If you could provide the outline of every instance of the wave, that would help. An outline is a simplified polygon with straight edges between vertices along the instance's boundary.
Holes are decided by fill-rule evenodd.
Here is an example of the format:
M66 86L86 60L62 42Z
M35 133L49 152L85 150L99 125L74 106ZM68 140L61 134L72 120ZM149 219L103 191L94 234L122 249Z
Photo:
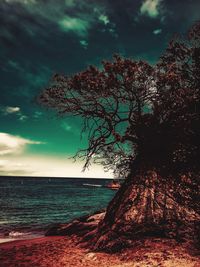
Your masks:
M29 235L33 234L30 232L25 232L27 233L24 232L12 231L7 235L10 237L20 237Z

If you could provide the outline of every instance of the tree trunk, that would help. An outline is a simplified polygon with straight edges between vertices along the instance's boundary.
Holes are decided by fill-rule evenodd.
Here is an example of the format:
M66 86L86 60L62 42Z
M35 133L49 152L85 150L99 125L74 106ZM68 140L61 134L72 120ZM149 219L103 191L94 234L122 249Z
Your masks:
M199 216L195 212L184 207L175 202L172 196L170 189L156 173L151 171L147 173L140 178L140 184L136 183L139 179L130 178L126 180L109 205L104 218L100 223L93 239L94 249L99 250L116 251L131 244L133 239L142 238L146 236L160 236L171 237L179 239L183 239L195 234L193 230L196 222L199 222Z

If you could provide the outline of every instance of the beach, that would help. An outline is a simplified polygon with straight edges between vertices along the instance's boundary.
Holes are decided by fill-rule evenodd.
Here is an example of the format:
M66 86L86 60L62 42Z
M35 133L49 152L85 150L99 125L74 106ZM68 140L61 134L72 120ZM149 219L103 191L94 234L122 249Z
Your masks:
M103 211L94 213L94 209L105 207L114 194L112 191L103 187L97 187L91 188L83 185L87 180L78 179L74 180L43 179L37 180L30 178L24 179L22 184L20 179L1 180L3 192L7 192L1 200L2 206L1 214L3 219L1 222L0 233L0 240L5 243L0 243L0 267L110 267L196 267L200 267L200 259L197 253L190 244L178 243L174 239L154 238L139 239L132 242L132 246L124 249L115 253L98 252L89 247L88 244L81 242L81 236L85 231L89 232L96 228L98 223L105 216ZM103 180L90 180L88 181L93 184L103 185L107 182ZM82 216L87 213L92 215ZM44 236L47 231L49 236ZM34 190L31 188L34 182Z
M98 252L92 251L76 243L78 242L77 236L66 236L45 237L26 240L14 241L0 244L0 267L50 267L120 267L188 267L200 267L200 258L195 253L195 251L188 250L186 245L182 244L177 244L174 240L153 238L151 239L142 240L138 241L130 248L125 249L120 252L111 254L102 252Z

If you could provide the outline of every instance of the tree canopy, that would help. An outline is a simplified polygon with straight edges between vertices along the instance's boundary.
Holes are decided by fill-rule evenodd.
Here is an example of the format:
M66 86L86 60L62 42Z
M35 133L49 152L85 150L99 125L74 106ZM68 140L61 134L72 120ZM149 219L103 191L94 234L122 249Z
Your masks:
M156 65L152 66L147 62L124 58L115 54L112 61L103 61L101 69L91 65L84 71L70 77L56 74L53 79L51 86L40 95L40 102L45 105L54 109L60 114L78 116L83 119L83 130L88 132L89 145L85 150L79 151L77 155L86 159L85 168L93 158L108 166L114 165L121 170L144 170L156 170L168 174L190 172L199 172L199 166L198 162L200 154L199 141L200 133L199 129L200 115L199 83L200 79L200 24L196 23L184 37L177 37L170 42L165 52Z

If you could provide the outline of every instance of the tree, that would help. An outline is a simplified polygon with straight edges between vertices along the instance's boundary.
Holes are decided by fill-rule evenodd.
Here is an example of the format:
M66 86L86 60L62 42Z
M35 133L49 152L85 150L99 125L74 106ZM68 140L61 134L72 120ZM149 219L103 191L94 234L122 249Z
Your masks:
M180 183L185 188L190 191L194 198L194 199L190 196L178 193L180 201L181 198L183 202L189 202L186 198L190 199L190 205L196 209L199 213L198 201L200 185L199 182L199 168L200 146L199 147L200 133L199 127L200 121L200 71L200 23L196 23L188 32L187 36L184 38L178 37L170 42L165 54L161 57L160 61L157 65L158 73L158 81L157 86L161 100L156 107L162 121L169 125L171 138L166 142L172 144L170 158L165 162L168 162L167 169L171 171L171 174L175 177L176 187L180 189L178 185ZM182 177L188 177L186 179Z
M103 62L103 70L99 70L95 67L91 66L86 70L70 78L59 75L54 75L54 81L51 88L49 88L41 95L40 100L43 104L47 104L47 106L55 108L60 114L71 114L74 116L79 116L83 118L83 131L89 131L89 146L86 150L78 152L78 156L87 158L85 166L87 168L94 155L114 151L117 156L119 151L124 151L127 142L139 147L139 134L132 131L135 125L139 125L147 102L152 100L152 92L148 89L152 86L153 72L153 68L145 62L141 61L137 62L128 59L124 59L116 55L113 62Z
M130 237L133 238L142 233L146 235L156 233L180 237L177 228L188 220L192 222L199 219L199 215L187 207L197 207L191 204L197 196L192 196L194 189L194 180L198 186L199 168L196 158L199 154L199 128L199 40L200 30L197 23L189 33L189 38L182 40L173 40L156 66L150 66L147 62L128 59L115 55L112 62L104 61L101 71L92 65L86 70L71 77L67 77L63 75L55 75L51 87L46 89L40 96L41 103L56 110L60 114L66 114L83 117L83 131L88 132L89 145L87 149L78 152L77 156L86 158L85 169L89 166L91 160L95 160L109 167L114 164L117 170L127 174L127 178L122 187L108 206L106 215L95 235L95 248L115 250L124 245L128 245ZM188 198L187 205L183 204L181 198L185 193ZM189 185L191 190L186 194Z

